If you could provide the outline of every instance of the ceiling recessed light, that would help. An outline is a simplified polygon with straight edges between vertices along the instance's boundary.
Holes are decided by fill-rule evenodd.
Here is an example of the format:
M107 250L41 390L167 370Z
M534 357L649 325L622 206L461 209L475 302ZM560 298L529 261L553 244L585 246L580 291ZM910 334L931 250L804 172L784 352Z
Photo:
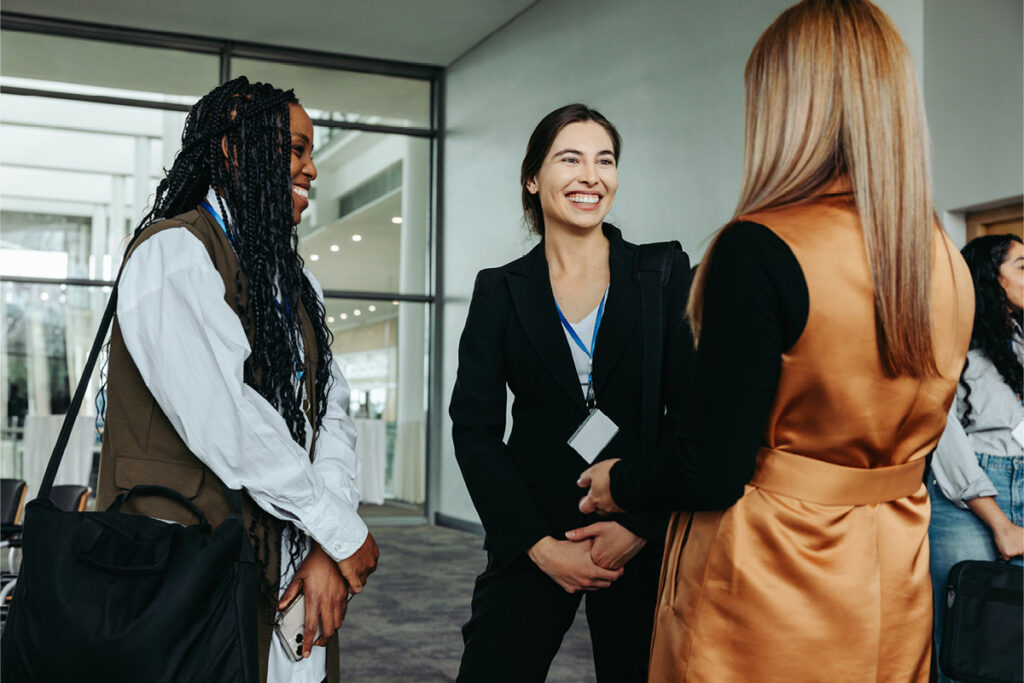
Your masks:
M330 244L330 251L333 252L337 252L340 250L340 246L336 244L332 244L331 246Z
M359 234L353 234L351 237L352 241L357 242L361 241L363 237Z
M310 256L310 260L314 262L318 261L320 257L319 256L318 254L311 254Z
M358 316L362 315L360 309L356 309L353 311L353 315Z
M392 224L402 224L404 219L400 216L396 216L391 219Z
M49 300L50 296L48 292L42 292L40 295L40 299L44 301L45 301Z
M393 299L392 304L397 306L399 303L399 301L398 300L394 300Z
M340 314L340 319L344 320L348 318L348 315L345 313Z
M328 316L327 318L327 322L329 323L333 323L335 322L335 318L332 316Z
M371 312L375 312L376 310L376 306L374 305L370 305L369 304L368 309Z

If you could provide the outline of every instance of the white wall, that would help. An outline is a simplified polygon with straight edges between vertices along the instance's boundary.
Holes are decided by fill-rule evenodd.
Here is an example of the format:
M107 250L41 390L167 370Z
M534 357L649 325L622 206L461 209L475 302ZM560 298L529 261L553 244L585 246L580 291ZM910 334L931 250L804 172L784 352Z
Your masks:
M546 112L576 100L593 105L618 126L624 140L619 189L611 218L632 242L679 239L695 262L704 251L708 235L730 217L738 193L742 166L743 68L757 37L791 0L721 0L717 2L654 0L544 0L448 68L445 155L443 400L445 409L455 380L458 344L475 275L480 268L506 263L532 246L520 224L518 169L531 129ZM975 5L974 0L887 0L879 2L903 33L922 75L929 71L925 3ZM450 439L450 421L445 414L441 430L440 512L473 522L478 519L461 479ZM942 135L997 136L997 131L982 125L964 126L957 120ZM944 45L945 51L987 52L986 44ZM937 10L930 20L939 27L946 25ZM983 176L973 186L989 186ZM1019 59L1020 49L1004 58ZM943 140L935 146L947 155ZM941 100L955 96L953 88Z
M1024 51L1024 5L1018 0L924 0L924 39L925 57L924 90L933 144L933 163L936 200L942 209L954 211L982 204L997 202L1021 195L1024 182L1022 151L1024 147L1024 61L1021 56Z

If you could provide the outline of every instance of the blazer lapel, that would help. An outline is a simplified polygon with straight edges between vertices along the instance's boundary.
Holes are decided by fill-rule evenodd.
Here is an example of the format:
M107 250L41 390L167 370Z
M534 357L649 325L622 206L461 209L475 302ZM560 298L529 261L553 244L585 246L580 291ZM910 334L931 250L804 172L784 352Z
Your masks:
M510 269L506 277L517 316L530 342L556 382L573 402L585 409L585 404L571 351L559 320L550 283L542 242Z
M606 224L605 233L610 243L609 257L610 275L610 285L603 317L594 352L594 385L599 407L601 402L601 391L616 363L631 339L640 311L640 292L634 277L634 267L632 253L627 251L618 229Z

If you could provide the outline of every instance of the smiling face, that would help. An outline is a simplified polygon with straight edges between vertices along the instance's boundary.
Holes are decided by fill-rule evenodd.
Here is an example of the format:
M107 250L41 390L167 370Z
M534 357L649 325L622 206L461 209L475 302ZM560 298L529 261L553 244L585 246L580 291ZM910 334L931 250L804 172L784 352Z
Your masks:
M291 142L290 171L291 185L291 193L293 205L293 223L298 224L301 220L301 214L309 205L308 193L312 182L317 176L317 171L312 159L313 141L313 127L310 117L300 105L292 103L289 107Z
M1017 310L1024 309L1024 244L1014 241L1010 245L1005 258L999 268L999 283L1003 288L1010 304Z
M612 139L604 127L593 121L569 123L556 136L537 175L527 183L527 191L539 197L544 220L545 232L555 230L585 231L600 227L612 204L618 186L617 169Z

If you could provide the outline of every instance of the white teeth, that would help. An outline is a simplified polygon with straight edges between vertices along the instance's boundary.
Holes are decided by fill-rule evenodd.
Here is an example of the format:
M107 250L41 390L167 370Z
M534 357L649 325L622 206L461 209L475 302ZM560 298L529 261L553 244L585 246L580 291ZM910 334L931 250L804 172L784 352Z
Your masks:
M589 204L595 204L600 201L600 197L596 195L582 194L574 194L568 195L568 199L576 203Z
M297 194L305 198L308 198L308 191L304 188L296 186L293 186L292 190Z

